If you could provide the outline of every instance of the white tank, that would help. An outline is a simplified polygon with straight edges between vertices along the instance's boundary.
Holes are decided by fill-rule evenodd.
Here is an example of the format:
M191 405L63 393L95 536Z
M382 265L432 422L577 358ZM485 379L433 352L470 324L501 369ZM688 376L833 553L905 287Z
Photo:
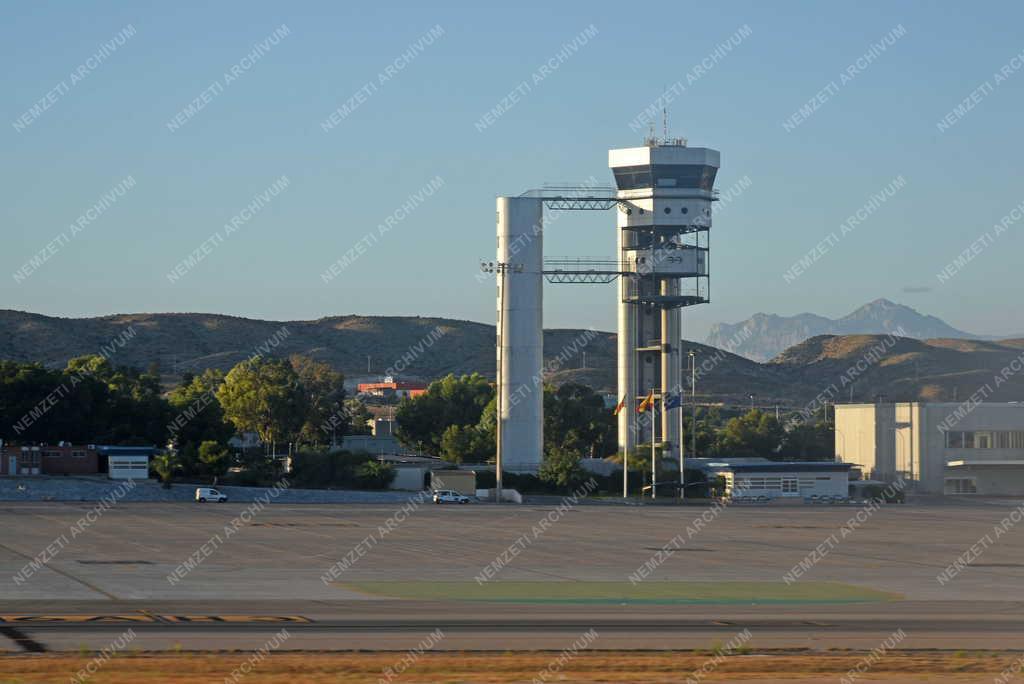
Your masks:
M497 201L497 234L498 334L497 347L499 375L499 428L502 433L502 467L505 472L537 473L541 463L543 450L543 320L542 316L543 250L543 205L541 199L529 197L499 197Z

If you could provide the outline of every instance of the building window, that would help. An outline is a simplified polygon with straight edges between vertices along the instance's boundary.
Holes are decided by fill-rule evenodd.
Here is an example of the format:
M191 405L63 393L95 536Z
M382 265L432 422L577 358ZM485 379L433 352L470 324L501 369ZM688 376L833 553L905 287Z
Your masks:
M950 494L973 494L977 493L975 478L946 478L945 483L945 493Z
M1024 449L1024 431L1003 431L986 430L982 431L946 431L946 447L953 449Z
M798 493L798 480L794 479L787 479L782 479L781 487L783 493Z

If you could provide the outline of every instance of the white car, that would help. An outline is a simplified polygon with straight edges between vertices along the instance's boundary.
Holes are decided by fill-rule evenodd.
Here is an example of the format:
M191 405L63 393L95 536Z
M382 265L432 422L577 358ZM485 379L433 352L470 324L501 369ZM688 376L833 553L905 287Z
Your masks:
M228 500L226 495L213 488L197 488L195 494L195 500L198 502L204 503L208 501L212 501L220 503Z
M451 503L467 504L470 500L469 497L452 490L439 490L434 492L433 498L434 504Z

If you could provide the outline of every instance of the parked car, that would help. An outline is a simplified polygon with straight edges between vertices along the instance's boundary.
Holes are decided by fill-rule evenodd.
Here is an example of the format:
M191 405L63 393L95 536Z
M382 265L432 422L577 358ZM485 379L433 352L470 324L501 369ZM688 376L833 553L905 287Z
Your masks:
M434 492L433 498L434 504L451 503L468 504L470 501L469 497L453 490L439 490Z
M201 488L196 488L195 499L197 502L204 503L208 501L212 501L220 503L228 501L228 497L224 494L213 488Z

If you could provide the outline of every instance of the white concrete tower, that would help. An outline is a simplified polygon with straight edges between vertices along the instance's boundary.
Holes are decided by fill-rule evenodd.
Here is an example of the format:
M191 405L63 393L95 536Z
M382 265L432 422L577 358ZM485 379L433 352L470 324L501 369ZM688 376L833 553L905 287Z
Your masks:
M622 271L629 274L619 278L618 341L618 395L626 403L618 418L619 451L632 454L641 443L650 448L651 437L650 416L655 415L655 441L663 443L662 456L679 458L680 439L677 412L664 409L664 397L678 393L682 387L680 374L681 348L680 308L709 301L708 242L716 174L721 160L718 150L688 147L683 139L660 141L652 140L642 147L609 150L609 161L617 186L618 253ZM638 414L635 407L653 390L657 399L655 413Z
M497 201L497 262L492 266L497 274L498 296L497 364L499 369L498 406L502 469L506 472L536 473L541 465L543 445L543 375L542 285L543 281L543 204L541 199L533 197L499 197Z

